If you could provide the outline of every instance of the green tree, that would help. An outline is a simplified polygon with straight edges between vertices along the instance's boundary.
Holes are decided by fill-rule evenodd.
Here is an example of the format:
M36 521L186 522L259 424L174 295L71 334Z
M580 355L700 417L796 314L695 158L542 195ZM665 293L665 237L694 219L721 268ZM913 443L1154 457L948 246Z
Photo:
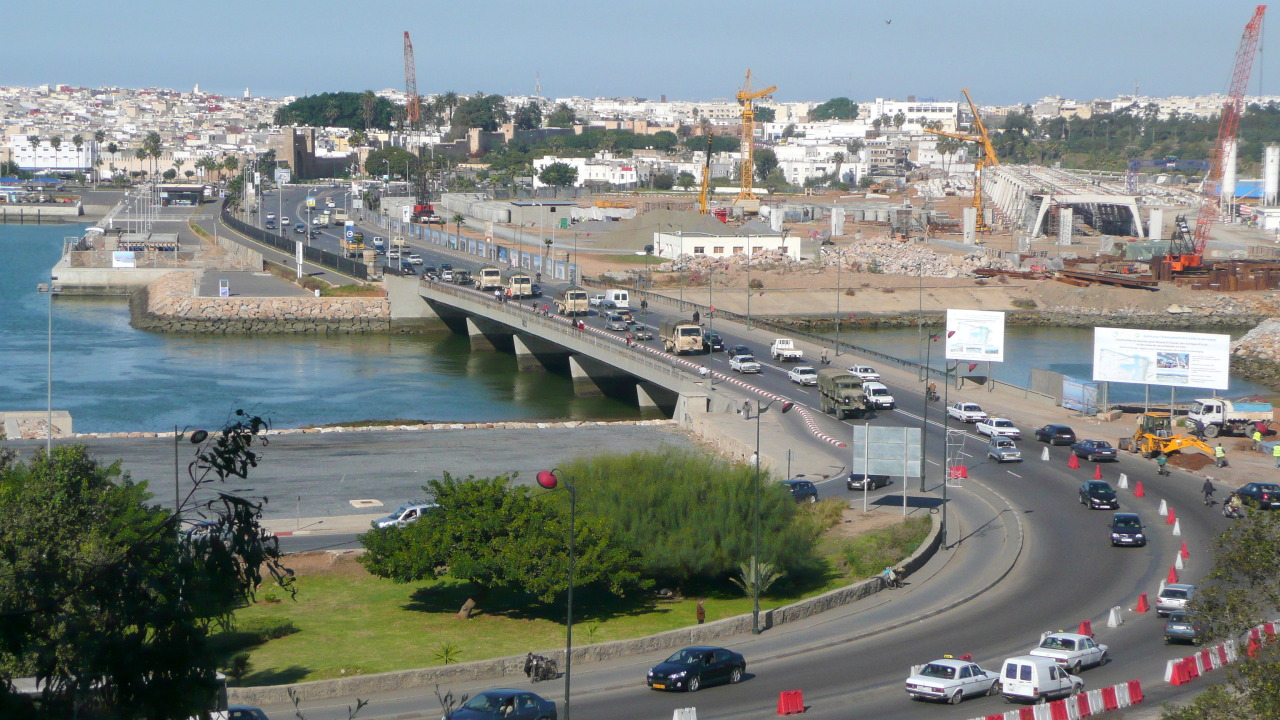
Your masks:
M653 189L660 190L671 190L674 186L674 179L670 173L656 173L652 175L651 182Z
M82 148L86 139L81 134L77 133L72 137L72 143L75 147L78 153Z
M510 120L505 98L500 95L478 93L460 102L451 114L451 135L456 138L464 137L470 128L479 128L487 132L495 132L498 126Z
M858 105L846 97L835 97L813 108L809 113L809 120L816 122L830 120L852 120L858 117Z
M556 105L552 111L547 117L547 123L548 127L567 128L572 127L576 122L576 118L574 112L567 104L562 102Z
M769 123L774 122L776 117L776 111L774 108L763 106L757 106L753 108L754 117L756 122Z
M535 102L532 101L517 108L513 120L516 130L531 130L540 128L542 125L542 115L540 106Z
M905 125L907 118L903 112L900 111L894 115L892 121L896 129L901 130L902 126Z
M461 237L460 226L465 221L465 217L462 213L456 212L452 215L451 220L455 225L455 235Z
M239 163L238 158L234 155L228 155L222 163L223 168L229 172L234 172L238 169Z
M108 143L106 148L108 153L115 157L119 149L118 145L114 141L109 143Z
M544 167L537 177L544 184L557 188L571 186L577 183L578 172L576 168L563 162L554 162Z
M773 193L778 193L789 189L790 185L786 180L781 169L775 167L764 177L759 186Z
M764 180L778 165L778 161L775 152L771 149L766 148L755 151L753 156L754 160L756 175L757 179Z
M372 530L359 537L367 552L359 560L373 574L400 582L413 582L445 575L475 584L478 603L491 589L522 590L547 604L567 589L569 517L566 507L549 497L536 497L528 486L510 487L508 477L456 479L446 472L441 480L433 480L423 488L439 506L408 526ZM643 585L636 555L616 539L614 531L605 522L578 514L575 531L575 587L594 587L618 596Z
M177 170L169 167L162 175L163 179L172 182L177 176Z
M291 125L320 127L324 126L346 128L352 130L371 128L389 130L400 111L400 107L385 98L374 95L372 111L366 111L367 92L334 92L302 97L277 109L273 119L276 125Z
M366 129L370 128L377 119L378 97L370 90L366 90L361 94L360 101L360 117L363 123L363 127Z
M697 180L693 174L687 171L681 171L678 175L674 183L687 191L690 190L693 185L697 184Z
M364 165L364 170L367 174L380 176L386 174L404 174L407 163L411 173L416 172L420 162L417 156L401 147L389 146L383 149L372 151L367 154Z
M845 144L849 156L860 156L861 151L865 148L865 142L860 139L854 139Z
M95 143L100 145L105 141L106 135L105 131L101 130L96 130L93 135Z

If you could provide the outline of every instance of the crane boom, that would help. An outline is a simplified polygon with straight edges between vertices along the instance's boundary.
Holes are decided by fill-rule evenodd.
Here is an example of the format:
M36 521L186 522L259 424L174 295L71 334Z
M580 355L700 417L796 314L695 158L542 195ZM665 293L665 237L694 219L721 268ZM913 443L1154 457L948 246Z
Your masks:
M416 66L413 48L409 31L404 31L404 54L406 93L406 126L411 129L418 126L420 119L420 111L416 81Z
M1266 6L1257 4L1253 15L1244 28L1237 52L1228 96L1221 111L1218 137L1210 158L1210 168L1204 184L1202 202L1197 215L1195 231L1189 243L1185 241L1171 244L1167 260L1171 271L1178 272L1201 266L1213 223L1218 217L1225 164L1238 136L1239 124L1244 108L1244 95L1247 88L1260 37L1261 26Z
M709 127L703 127L707 135L707 145L705 162L700 185L699 204L699 214L703 215L708 214L708 196L711 166L711 158L714 139Z
M758 198L753 191L754 161L754 120L753 101L776 91L777 87L773 86L757 91L751 90L751 72L748 68L743 88L737 92L736 99L742 106L742 137L741 190L734 204L758 208Z
M999 166L1000 162L974 102L966 89L962 89L971 110L978 135L956 133L926 128L926 132L941 136L978 144L982 151L981 155L975 158L975 178L973 199L972 204L976 211L976 230L985 232L988 228L984 220L984 206L982 196L982 183L983 169L987 166Z

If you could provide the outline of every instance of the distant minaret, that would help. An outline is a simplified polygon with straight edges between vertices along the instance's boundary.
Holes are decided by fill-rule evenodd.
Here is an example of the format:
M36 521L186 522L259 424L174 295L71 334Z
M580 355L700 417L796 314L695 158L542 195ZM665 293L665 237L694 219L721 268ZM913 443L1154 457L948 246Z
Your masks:
M248 87L246 87L243 95L244 99L251 99L251 95L250 90Z
M193 90L193 95L200 95L200 87L198 83L196 83Z
M536 72L535 89L535 97L541 97L540 71Z

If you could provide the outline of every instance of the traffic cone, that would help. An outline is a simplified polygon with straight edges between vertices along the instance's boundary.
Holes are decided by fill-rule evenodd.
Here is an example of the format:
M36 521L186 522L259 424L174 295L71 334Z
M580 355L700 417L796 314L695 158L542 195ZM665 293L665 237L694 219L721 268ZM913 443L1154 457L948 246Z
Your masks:
M1176 584L1179 582L1178 577L1176 570L1174 566L1170 566L1167 580L1169 584Z
M1091 626L1091 619L1085 619L1080 622L1078 630L1078 634L1093 637L1094 635Z
M1127 489L1129 486L1127 475L1126 473L1120 473L1118 481L1118 488L1123 489Z
M1185 540L1181 544L1181 548L1180 553L1181 557L1185 559L1189 559L1189 553L1187 544Z
M1140 498L1145 496L1145 491L1142 483L1140 480L1135 482L1134 496Z
M1147 598L1147 594L1144 592L1140 593L1138 601L1134 611L1140 613L1145 613L1149 611L1149 606Z
M1174 568L1178 570L1184 570L1184 565L1181 554L1176 554L1175 559Z
M1169 508L1168 514L1166 520L1166 524L1174 524L1177 520L1175 512L1173 508Z
M1100 465L1095 465L1095 469L1093 479L1098 480L1102 480L1102 473Z
M1158 511L1159 516L1168 516L1168 506L1166 500L1162 499L1159 506Z
M1077 456L1073 453L1069 455L1068 464L1069 469L1079 469L1079 460Z
M1180 536L1182 535L1180 527L1180 520L1175 520L1174 525L1172 532L1172 536ZM1181 559L1179 554L1179 560Z
M1042 448L1041 461L1048 461L1050 458L1050 453L1048 447Z

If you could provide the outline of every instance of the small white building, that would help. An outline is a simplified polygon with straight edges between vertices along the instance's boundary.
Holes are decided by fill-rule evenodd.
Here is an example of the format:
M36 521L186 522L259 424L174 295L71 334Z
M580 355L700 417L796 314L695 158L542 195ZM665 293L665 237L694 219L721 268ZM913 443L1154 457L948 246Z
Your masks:
M546 166L559 162L577 169L577 177L574 187L608 184L615 186L634 187L640 178L634 160L614 158L605 153L598 153L596 158L581 158L546 156L533 161L535 189L547 186L537 177Z
M671 260L683 255L718 257L729 257L735 255L753 255L761 253L784 253L794 260L799 260L801 237L778 234L760 235L713 235L706 232L654 232L654 255L663 260Z

